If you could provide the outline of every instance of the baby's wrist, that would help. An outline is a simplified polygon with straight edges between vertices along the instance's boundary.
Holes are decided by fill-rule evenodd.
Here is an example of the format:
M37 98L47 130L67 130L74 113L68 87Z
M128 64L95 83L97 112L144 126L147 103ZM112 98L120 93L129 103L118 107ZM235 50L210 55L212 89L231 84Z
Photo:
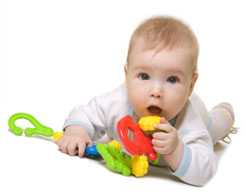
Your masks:
M78 125L69 125L71 126L67 126L65 129L65 130L64 134L67 135L73 135L80 136L87 135L87 133L85 129Z
M178 167L182 158L183 154L183 151L184 145L182 141L183 140L179 140L177 145L175 149L172 153L164 155L163 156L165 160L168 164L172 171L175 171Z

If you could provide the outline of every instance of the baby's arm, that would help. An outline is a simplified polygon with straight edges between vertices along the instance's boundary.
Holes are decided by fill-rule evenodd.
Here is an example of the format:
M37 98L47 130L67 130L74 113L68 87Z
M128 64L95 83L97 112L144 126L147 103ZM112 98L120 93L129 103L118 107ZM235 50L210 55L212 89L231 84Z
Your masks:
M177 169L172 173L183 181L187 183L199 186L203 186L212 178L215 173L217 169L217 160L214 152L213 147L210 136L206 130L201 131L190 132L182 138L183 142L183 155L179 165Z
M155 151L160 154L163 155L165 160L173 172L177 169L182 158L183 152L183 144L182 140L178 137L178 133L176 129L169 123L163 118L161 118L160 124L156 125L156 129L161 130L156 132L153 135L152 143Z
M164 130L166 132L157 132L153 134L153 138L152 142L155 149L157 153L161 154L165 161L173 172L173 174L185 182L191 184L200 186L205 184L212 176L216 170L216 161L214 153L212 149L212 145L208 144L210 142L210 138L207 132L191 132L183 138L179 138L176 130L170 125L167 124L163 125L159 125L158 129Z
M61 151L70 155L76 155L83 156L86 145L91 144L93 139L97 139L102 136L105 132L105 118L103 110L102 104L100 104L103 98L101 97L96 97L90 101L87 105L76 107L72 110L64 125L64 135L61 140L56 143Z
M177 129L173 127L168 123L160 123L157 128L165 132L157 132L153 134L153 138L152 142L155 150L162 155L165 160L175 176L187 183L199 186L201 186L208 182L215 173L217 168L217 160L215 154L213 150L213 146L211 138L202 119L193 109L191 104L188 104L186 111L181 114L179 121L181 124L177 125Z

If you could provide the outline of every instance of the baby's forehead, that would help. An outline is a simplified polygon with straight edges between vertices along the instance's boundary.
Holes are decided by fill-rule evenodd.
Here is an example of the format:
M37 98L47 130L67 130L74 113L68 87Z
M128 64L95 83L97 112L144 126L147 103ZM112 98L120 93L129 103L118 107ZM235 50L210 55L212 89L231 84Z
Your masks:
M193 49L187 44L178 44L170 46L168 45L164 45L164 42L156 44L157 43L146 42L145 40L139 39L134 44L134 45L131 50L131 56L140 55L144 54L150 56L148 57L153 57L158 55L163 52L166 54L162 55L162 54L159 56L170 56L168 57L174 56L172 57L179 56L184 56L188 59L189 58L193 58Z
M191 62L191 58L190 53L185 49L181 48L171 49L173 50L164 49L160 50L152 49L147 50L141 49L134 51L132 56L131 57L130 62L129 64L132 69L156 70L163 71L176 72L181 71L185 73L190 70L189 69L193 67L193 62Z
M137 60L141 61L141 62L154 60L159 61L169 62L173 62L188 61L191 59L192 55L191 56L191 51L188 49L183 47L170 49L166 48L160 49L157 47L153 49L149 49L142 47L137 48L132 53L133 60L137 59Z
M162 50L174 51L183 50L189 51L193 51L193 47L192 46L189 42L185 41L180 41L173 43L169 43L170 40L164 39L163 39L156 41L152 41L141 36L139 36L134 39L131 45L131 49L132 53L135 52L141 51L152 50L156 52L158 52Z

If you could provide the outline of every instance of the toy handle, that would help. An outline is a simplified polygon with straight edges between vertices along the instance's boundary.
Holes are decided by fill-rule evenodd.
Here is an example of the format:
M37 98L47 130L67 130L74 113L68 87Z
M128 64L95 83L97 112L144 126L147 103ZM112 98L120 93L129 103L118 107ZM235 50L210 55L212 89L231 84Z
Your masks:
M8 123L10 131L11 132L18 136L22 135L23 130L26 136L40 135L49 137L53 135L53 129L45 126L41 124L38 120L31 115L26 113L17 113L13 115L9 118L9 119ZM18 127L15 123L15 122L20 119L24 119L30 122L34 127L32 128L27 128L24 130L20 127Z

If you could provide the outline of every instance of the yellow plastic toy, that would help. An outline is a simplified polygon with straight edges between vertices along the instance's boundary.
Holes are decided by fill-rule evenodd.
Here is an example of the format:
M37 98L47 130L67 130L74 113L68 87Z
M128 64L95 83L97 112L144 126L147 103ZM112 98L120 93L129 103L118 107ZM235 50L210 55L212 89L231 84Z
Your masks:
M113 140L108 143L108 144L118 150L122 149L121 148L121 146L119 142L115 140Z
M136 156L132 156L131 166L132 174L134 174L136 177L140 177L145 175L146 173L147 175L149 165L148 162L147 157L144 155L134 155Z
M52 137L54 141L58 141L62 138L63 134L63 132L54 132L53 137Z
M145 132L151 132L157 130L155 129L155 125L156 125L160 123L160 117L158 116L148 116L140 118L139 122L137 123L139 124L141 129Z

